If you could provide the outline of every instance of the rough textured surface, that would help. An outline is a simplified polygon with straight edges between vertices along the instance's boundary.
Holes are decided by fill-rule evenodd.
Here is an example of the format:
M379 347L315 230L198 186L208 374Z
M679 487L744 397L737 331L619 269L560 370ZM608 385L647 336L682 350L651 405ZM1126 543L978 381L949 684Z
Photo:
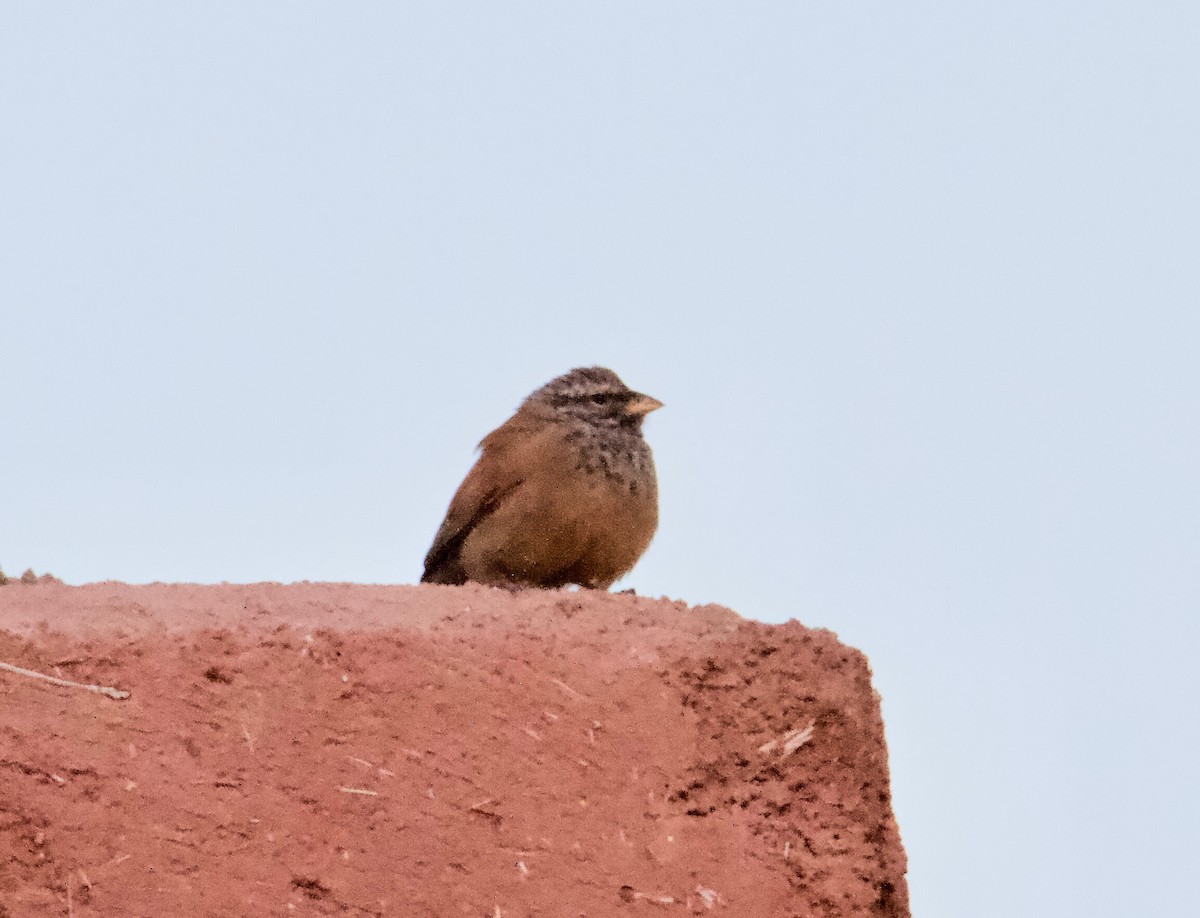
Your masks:
M0 671L0 916L205 915L585 916L722 913L732 916L908 916L904 857L890 807L885 743L866 660L826 631L748 623L726 609L610 594L337 584L188 585L99 583L75 588L45 578L0 586L0 661L79 681L130 690L125 702Z

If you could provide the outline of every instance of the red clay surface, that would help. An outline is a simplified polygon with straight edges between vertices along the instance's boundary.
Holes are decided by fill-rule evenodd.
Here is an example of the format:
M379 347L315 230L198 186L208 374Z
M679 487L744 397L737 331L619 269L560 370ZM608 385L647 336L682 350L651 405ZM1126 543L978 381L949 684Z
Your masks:
M345 584L131 585L109 582L73 587L46 578L0 586L0 661L71 679L129 690L124 702L0 671L0 916L238 916L242 915L499 916L908 916L905 860L891 811L883 729L865 658L826 631L745 622L726 609L610 594Z

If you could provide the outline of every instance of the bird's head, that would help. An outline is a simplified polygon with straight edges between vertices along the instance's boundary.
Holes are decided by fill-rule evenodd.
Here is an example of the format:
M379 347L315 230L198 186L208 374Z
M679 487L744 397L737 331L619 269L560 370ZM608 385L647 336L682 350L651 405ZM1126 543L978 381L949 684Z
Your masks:
M640 431L645 415L663 406L659 400L631 389L611 370L601 367L575 368L554 379L533 393L526 399L525 406L551 410L563 417L583 421L598 427L622 428Z

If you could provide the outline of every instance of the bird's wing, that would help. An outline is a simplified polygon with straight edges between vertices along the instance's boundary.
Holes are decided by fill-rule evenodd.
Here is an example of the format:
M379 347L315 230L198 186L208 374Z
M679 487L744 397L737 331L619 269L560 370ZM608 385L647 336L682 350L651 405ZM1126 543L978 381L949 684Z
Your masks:
M459 562L460 551L465 540L478 525L498 508L503 500L523 482L521 471L525 464L513 461L513 454L521 451L524 444L528 444L530 432L518 414L488 435L481 443L481 455L456 492L444 519L425 558L422 582L459 584L467 580Z

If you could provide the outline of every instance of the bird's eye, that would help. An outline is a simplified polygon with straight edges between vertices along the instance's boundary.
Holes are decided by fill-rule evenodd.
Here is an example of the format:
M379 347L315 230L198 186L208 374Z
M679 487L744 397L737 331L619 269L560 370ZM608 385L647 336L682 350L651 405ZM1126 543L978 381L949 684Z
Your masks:
M599 405L604 404L606 400L606 395L599 393L590 396L590 401L595 404Z

